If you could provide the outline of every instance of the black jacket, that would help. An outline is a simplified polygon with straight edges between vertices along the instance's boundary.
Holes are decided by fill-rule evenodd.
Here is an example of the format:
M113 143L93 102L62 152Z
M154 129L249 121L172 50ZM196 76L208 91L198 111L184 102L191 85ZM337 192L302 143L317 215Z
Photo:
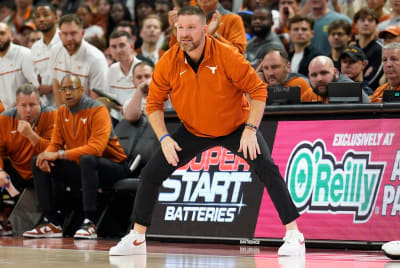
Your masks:
M316 48L311 45L310 45L305 48L302 60L300 62L299 66L298 73L302 74L307 77L308 77L308 66L310 62L315 56L325 55ZM294 51L289 53L290 62L294 54Z

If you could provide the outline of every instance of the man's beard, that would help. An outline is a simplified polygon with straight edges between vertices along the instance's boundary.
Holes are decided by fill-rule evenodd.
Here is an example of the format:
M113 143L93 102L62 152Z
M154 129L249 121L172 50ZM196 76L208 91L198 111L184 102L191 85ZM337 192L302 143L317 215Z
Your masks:
M320 90L318 84L316 87L312 86L313 92L318 95L322 97L327 97L328 95L328 91L327 86L328 88L328 84L327 83L321 91L321 88ZM337 80L338 79L334 76L332 81L330 82L336 82Z
M47 33L51 31L53 29L54 25L53 23L51 26L50 24L47 28L43 29L38 29L43 33Z
M265 37L269 34L271 30L271 26L269 25L265 25L263 26L257 27L257 29L252 29L254 35L258 37Z
M10 47L11 40L6 41L1 47L0 45L0 52L3 52L8 49L9 45Z

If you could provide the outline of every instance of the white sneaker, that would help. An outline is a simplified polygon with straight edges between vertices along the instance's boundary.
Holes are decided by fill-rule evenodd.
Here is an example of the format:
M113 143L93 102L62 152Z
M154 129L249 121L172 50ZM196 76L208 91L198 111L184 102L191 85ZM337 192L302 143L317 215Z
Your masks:
M282 239L284 240L284 244L279 248L278 253L279 256L304 256L305 254L305 246L304 237L302 233L301 233L297 230L289 230L288 232L287 230L285 237Z
M134 232L136 231L131 230L128 234L124 236L118 244L110 249L109 251L109 255L114 256L136 255L139 255L146 254L146 245L145 234L141 234Z

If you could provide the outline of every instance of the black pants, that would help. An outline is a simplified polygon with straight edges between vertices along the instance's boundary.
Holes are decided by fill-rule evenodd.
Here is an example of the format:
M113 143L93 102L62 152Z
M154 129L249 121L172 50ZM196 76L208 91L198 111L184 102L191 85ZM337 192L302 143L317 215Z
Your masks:
M96 207L97 191L99 187L110 187L118 180L128 176L129 172L128 166L126 162L117 163L105 158L100 158L90 155L82 155L79 161L79 165L72 161L64 160L58 160L54 161L54 165L51 169L51 173L44 172L36 166L36 156L32 160L32 168L34 179L35 190L39 203L39 208L44 212L47 217L54 214L56 210L60 209L60 203L63 203L63 196L65 192L65 187L70 187L72 192L79 192L82 188L82 195L83 211L86 213L92 213L96 212Z
M243 153L238 153L239 145L244 125L232 133L226 136L215 138L208 138L198 137L187 131L183 125L172 135L183 151L177 152L179 159L178 167L174 167L167 162L160 148L153 156L143 169L141 174L141 178L135 200L133 212L131 217L133 221L145 226L150 226L154 206L158 196L160 186L173 172L176 169L183 166L199 153L215 146L222 146L243 158ZM260 179L265 186L278 213L283 224L287 224L296 219L299 215L287 189L284 181L277 167L271 158L269 148L261 134L258 131L257 138L262 153L255 160L246 159L251 169Z
M8 173L10 177L11 182L17 190L21 193L25 188L30 187L28 188L33 188L33 180L31 179L26 180L22 178L16 169L12 166L11 162L7 159L3 159L3 163L4 167L3 166L4 171ZM3 211L3 193L1 193L0 196L0 211ZM13 198L15 202L19 197L19 194L17 196Z

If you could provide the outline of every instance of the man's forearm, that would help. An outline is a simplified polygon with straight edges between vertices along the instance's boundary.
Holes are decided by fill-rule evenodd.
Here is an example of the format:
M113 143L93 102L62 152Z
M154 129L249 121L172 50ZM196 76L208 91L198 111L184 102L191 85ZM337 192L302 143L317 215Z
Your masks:
M158 139L159 139L164 135L168 133L164 119L164 111L158 110L153 112L148 116L151 125Z
M250 111L248 119L246 123L256 126L258 128L262 119L264 112L265 107L265 103L264 101L256 100L250 100Z

